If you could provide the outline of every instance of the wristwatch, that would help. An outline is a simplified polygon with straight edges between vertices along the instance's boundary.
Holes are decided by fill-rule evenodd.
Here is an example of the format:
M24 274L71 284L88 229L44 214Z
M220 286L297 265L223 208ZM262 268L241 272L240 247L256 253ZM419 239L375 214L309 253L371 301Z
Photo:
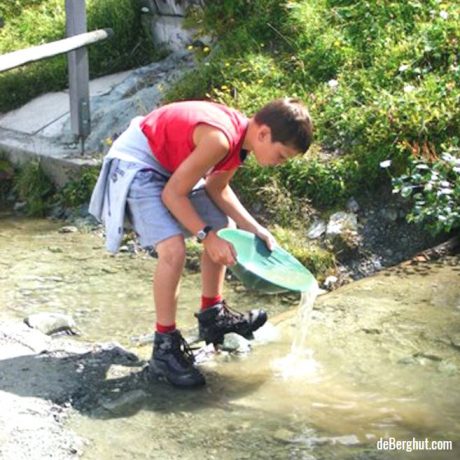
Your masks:
M198 241L198 242L202 243L203 241L211 230L212 230L213 227L209 225L206 225L205 227L196 233L196 237Z

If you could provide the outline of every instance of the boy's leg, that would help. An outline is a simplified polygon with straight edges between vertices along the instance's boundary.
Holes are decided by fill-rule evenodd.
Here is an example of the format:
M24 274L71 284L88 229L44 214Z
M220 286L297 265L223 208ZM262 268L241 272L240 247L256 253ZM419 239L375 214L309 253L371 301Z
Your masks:
M153 292L156 311L156 319L157 323L163 326L170 326L175 324L180 281L185 261L185 247L183 235L176 235L157 244L156 249L158 256L158 261L153 283Z
M226 265L217 264L211 260L206 251L203 251L201 258L201 270L202 292L202 296L208 298L213 298L218 296L222 296L224 282L226 269Z
M201 310L196 315L199 325L199 332L200 338L206 341L206 343L222 343L224 334L231 332L235 332L248 338L252 338L252 333L266 322L267 317L266 312L260 309L253 309L243 314L238 312L231 311L228 307L222 295L226 269L224 265L214 263L204 250L201 259L202 295Z
M179 332L175 327L175 323L180 280L185 261L185 247L183 235L175 235L157 244L158 261L153 284L154 298L156 311L157 329L155 335L153 352L149 367L149 371L152 376L159 379L165 380L174 385L182 387L191 387L205 384L205 379L199 370L195 367L193 354L188 345Z
M196 314L198 320L200 338L209 343L222 343L224 334L231 332L235 332L248 338L252 338L252 333L266 322L267 317L266 312L260 309L253 309L243 314L238 312L231 311L222 296L226 267L215 263L211 260L204 250L201 258L202 284L202 299L200 312ZM191 197L193 204L205 222L217 230L225 227L234 225L212 201L204 190L196 190Z
M185 259L185 249L183 232L180 226L165 207L161 199L161 195L165 182L155 171L145 170L138 173L131 184L127 200L130 219L135 230L139 237L142 247L155 246L158 254L158 260L157 267L153 282L153 294L155 303L157 324L152 355L148 370L150 376L156 379L165 380L174 385L182 387L189 387L205 384L205 379L194 363L194 358L189 346L175 327L175 323L179 285Z

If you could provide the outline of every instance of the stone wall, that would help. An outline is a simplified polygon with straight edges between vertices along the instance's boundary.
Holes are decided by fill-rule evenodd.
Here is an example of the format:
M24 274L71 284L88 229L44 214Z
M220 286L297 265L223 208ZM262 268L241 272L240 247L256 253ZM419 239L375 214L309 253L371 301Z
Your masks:
M172 51L176 51L182 49L193 40L193 31L184 28L183 23L186 12L189 7L204 7L204 0L140 0L141 11L142 13L143 25L155 45L164 47Z

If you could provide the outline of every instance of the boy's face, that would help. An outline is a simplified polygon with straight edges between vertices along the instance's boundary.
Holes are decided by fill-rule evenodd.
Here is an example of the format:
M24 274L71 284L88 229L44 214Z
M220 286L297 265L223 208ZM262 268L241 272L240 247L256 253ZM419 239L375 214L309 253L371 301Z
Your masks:
M290 146L279 142L272 142L271 135L271 131L269 127L265 125L261 125L258 129L255 142L253 144L253 153L255 158L259 165L264 166L276 166L299 154L297 150Z

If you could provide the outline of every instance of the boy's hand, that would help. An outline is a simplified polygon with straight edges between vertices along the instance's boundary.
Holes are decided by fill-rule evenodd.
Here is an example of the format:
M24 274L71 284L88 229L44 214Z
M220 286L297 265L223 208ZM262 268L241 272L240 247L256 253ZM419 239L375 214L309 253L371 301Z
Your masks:
M212 261L216 263L224 265L231 266L236 264L237 255L235 250L232 244L226 241L219 237L211 230L206 237L203 242L204 247Z
M264 241L268 249L271 251L277 246L277 244L276 240L273 236L267 229L263 227L259 227L255 233L256 235Z

